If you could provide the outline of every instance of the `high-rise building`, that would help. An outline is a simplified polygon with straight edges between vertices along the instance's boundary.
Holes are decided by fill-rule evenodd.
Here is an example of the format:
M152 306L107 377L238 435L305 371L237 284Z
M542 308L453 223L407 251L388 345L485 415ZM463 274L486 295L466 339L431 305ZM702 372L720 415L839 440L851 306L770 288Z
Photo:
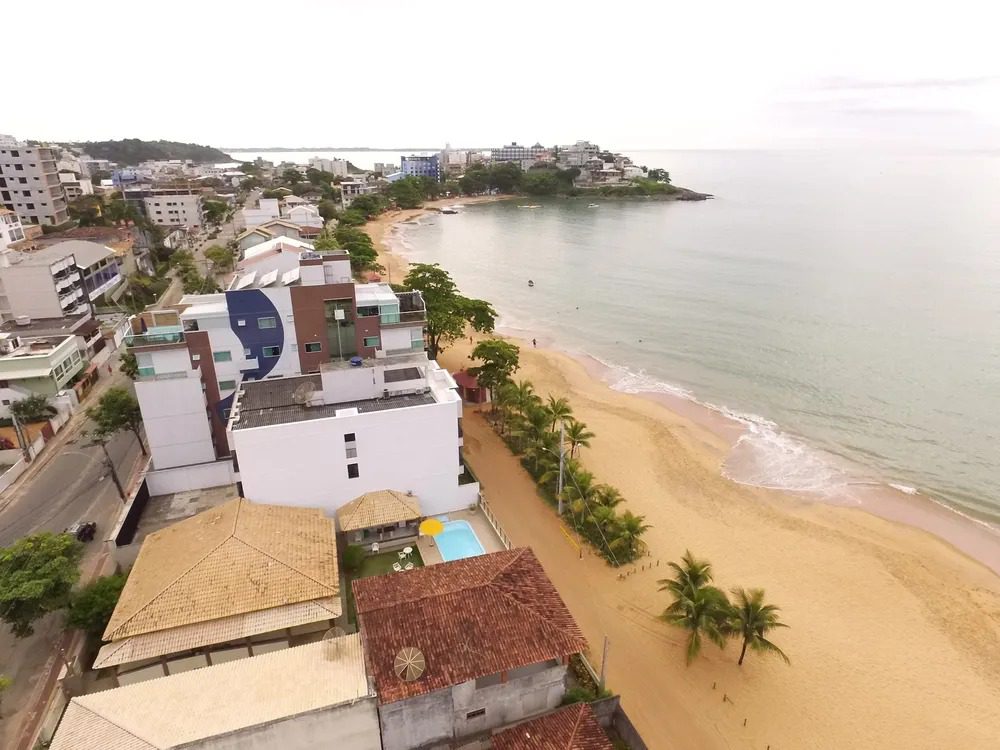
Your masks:
M428 177L436 180L440 180L441 174L441 166L440 159L438 154L424 156L422 155L401 156L401 171L404 176Z
M491 149L491 157L493 162L517 162L525 169L535 162L549 156L550 150L538 143L529 147L512 142L511 144Z
M68 221L67 199L59 177L57 165L58 153L56 149L19 142L10 136L0 135L0 205L17 213L23 224L58 226Z

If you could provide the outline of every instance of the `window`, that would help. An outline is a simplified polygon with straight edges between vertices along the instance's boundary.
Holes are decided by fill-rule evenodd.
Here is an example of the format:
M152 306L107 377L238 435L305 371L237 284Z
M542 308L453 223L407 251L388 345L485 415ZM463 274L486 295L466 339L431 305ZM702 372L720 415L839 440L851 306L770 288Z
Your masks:
M194 354L191 356L192 362L196 362L200 361L202 355L198 354Z
M139 367L138 372L139 376L144 377L150 377L155 375L155 369L152 367Z
M244 358L252 358L252 353L251 349L247 347L248 348L244 348Z
M478 717L485 716L486 712L486 707L466 713L467 720L473 719Z
M223 418L224 420L228 420L230 416L231 412L231 408L225 408L223 411Z
M230 351L214 351L213 354L213 360L216 362L228 362L232 361L232 355Z
M276 317L262 317L258 319L258 328L263 329L271 329L276 328Z
M357 463L352 463L347 465L347 472L349 478L359 478L359 467Z
M274 358L280 356L280 346L264 346L262 350L263 357L268 358Z
M354 433L348 433L344 435L344 437L345 443L354 442L356 441L356 434Z
M308 353L313 353L322 351L322 346L320 342L310 342L305 344L305 351Z
M218 382L219 391L235 390L236 386L236 380L222 380Z
M379 347L379 336L373 336L371 337L364 337L363 342L364 347Z
M246 320L244 319L238 319L237 321L237 325L238 327L242 327L246 326Z
M12 402L8 399L3 399L2 401L2 405L7 406L9 406L11 403Z
M17 164L15 166L14 164L15 171L23 171L23 165Z

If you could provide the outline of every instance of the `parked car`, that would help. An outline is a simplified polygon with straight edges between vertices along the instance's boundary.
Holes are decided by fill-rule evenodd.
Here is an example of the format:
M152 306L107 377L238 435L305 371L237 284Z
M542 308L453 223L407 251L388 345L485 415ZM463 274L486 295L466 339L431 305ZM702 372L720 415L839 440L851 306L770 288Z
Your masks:
M96 522L79 522L73 524L64 531L82 542L88 542L93 540L95 536L97 527Z

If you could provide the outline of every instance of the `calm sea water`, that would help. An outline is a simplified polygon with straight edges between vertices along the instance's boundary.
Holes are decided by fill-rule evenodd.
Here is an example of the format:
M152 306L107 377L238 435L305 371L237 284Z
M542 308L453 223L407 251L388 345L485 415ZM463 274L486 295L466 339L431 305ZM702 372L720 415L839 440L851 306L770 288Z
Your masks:
M1000 157L976 155L823 154L796 152L652 152L631 154L638 163L670 169L675 183L717 195L704 203L602 202L592 209L586 200L527 200L471 206L456 216L433 216L404 229L402 240L413 260L442 263L467 293L494 301L506 327L566 349L591 354L612 367L618 390L675 392L709 404L743 421L747 428L724 468L737 481L787 489L837 493L862 480L884 481L920 491L981 518L1000 519L1000 210ZM518 209L518 204L541 203L538 209Z

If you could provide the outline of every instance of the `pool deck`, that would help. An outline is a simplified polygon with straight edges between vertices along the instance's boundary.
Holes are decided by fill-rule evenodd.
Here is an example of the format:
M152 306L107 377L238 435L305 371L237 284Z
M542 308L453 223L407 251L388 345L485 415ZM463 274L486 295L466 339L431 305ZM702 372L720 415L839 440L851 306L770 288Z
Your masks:
M465 520L469 523L483 547L486 553L501 551L506 549L482 511L477 508L475 511L464 510L450 511L446 514L449 521ZM428 536L420 536L417 542L417 546L425 565L432 565L444 562L433 538Z

